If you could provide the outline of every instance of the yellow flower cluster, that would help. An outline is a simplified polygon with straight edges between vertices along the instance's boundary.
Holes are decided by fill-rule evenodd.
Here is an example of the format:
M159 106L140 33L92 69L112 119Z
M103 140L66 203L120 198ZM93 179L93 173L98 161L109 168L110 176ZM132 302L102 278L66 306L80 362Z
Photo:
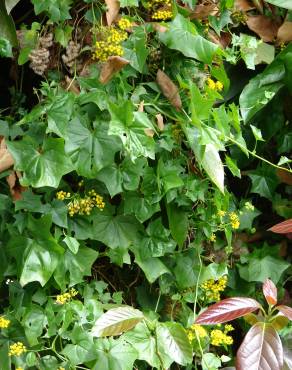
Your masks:
M171 19L173 15L173 14L172 10L165 10L161 9L154 12L151 17L155 20L164 20Z
M224 86L223 85L220 81L215 82L215 81L210 78L208 78L206 82L207 82L207 86L212 90L218 91L218 92L222 91Z
M59 200L65 200L66 198L70 198L71 195L70 192L66 192L61 190L62 191L58 191L56 194L56 198Z
M68 205L68 212L71 217L72 217L77 214L82 215L90 215L91 211L95 207L99 208L102 212L105 206L105 202L103 201L103 197L99 195L94 191L96 190L90 190L87 195L83 198L77 197L71 201Z
M56 302L58 304L62 305L68 302L69 301L78 294L78 291L73 288L72 287L69 291L59 295L57 295Z
M220 210L219 210L217 214L219 217L224 217L226 215L226 211Z
M121 18L118 22L118 26L121 30L125 30L129 29L132 25L131 21L129 19L125 18Z
M25 370L21 367L18 367L14 370Z
M58 370L65 370L65 368L63 367L59 367Z
M216 235L213 233L212 233L209 239L211 242L215 242L216 240Z
M27 351L26 346L21 342L17 342L9 346L9 351L8 355L11 356L20 356Z
M121 43L128 38L128 34L122 29L118 29L112 26L108 27L102 27L98 35L98 39L95 44L95 48L93 58L104 62L111 56L122 56L124 52ZM125 19L122 25L123 27L126 20Z
M228 333L234 329L231 325L227 324L229 325L225 325L224 331L218 329L212 330L210 334L211 340L211 344L215 346L228 345L234 344L233 343L233 339Z
M229 215L231 226L234 229L238 229L240 225L239 217L238 216L235 212L231 212Z
M190 342L196 338L197 338L197 335L199 338L203 338L207 336L208 334L204 327L201 327L203 326L197 324L193 324L188 330L187 332L188 338Z
M226 275L215 281L214 279L210 279L201 284L201 287L204 291L206 298L210 301L219 301L220 299L220 293L224 291L226 287L227 283L227 277Z
M10 320L6 319L2 316L0 316L0 329L8 328L9 324L10 324Z

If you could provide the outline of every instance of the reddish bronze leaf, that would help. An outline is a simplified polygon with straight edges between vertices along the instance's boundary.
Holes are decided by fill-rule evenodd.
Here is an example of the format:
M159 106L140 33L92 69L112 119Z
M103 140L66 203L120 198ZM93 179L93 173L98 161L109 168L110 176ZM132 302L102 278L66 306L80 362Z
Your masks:
M105 84L110 81L114 74L121 70L125 65L129 64L129 61L125 59L118 56L110 56L107 61L103 64L100 75L100 83Z
M156 80L164 95L177 110L180 110L182 105L180 96L178 88L173 82L163 71L159 69L157 73L157 75Z
M271 305L275 305L277 302L277 289L275 285L272 280L268 279L266 279L263 285L263 293L265 297L267 302Z
M241 317L256 310L260 308L261 306L256 300L249 298L234 297L225 299L209 307L209 308L197 317L196 323L200 324L207 325L222 323Z
M283 350L281 341L277 332L271 325L263 322L258 322L248 332L237 353L236 364L236 370L282 370L283 364Z
M292 232L292 219L289 219L287 220L277 224L272 227L267 230L275 233L284 234Z
M288 306L284 305L281 305L277 306L277 309L290 320L292 320L292 308Z
M271 42L276 38L279 26L276 22L269 17L262 15L256 15L258 16L253 16L249 17L246 23L250 30L251 30L261 37L262 40L266 42Z
M247 0L235 0L235 1L234 5L236 9L244 12L249 11L255 9L255 7L253 3L251 1Z

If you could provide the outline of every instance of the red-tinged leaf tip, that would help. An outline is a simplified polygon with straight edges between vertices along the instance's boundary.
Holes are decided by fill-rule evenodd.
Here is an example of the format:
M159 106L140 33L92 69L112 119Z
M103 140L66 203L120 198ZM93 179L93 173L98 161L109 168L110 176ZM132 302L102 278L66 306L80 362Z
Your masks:
M277 332L271 325L262 322L258 322L249 330L237 353L236 362L236 370L282 370L283 366L283 350L281 341Z
M276 307L280 312L290 320L292 320L292 308L288 306L284 305L280 305Z
M277 289L275 285L272 280L268 279L266 279L263 285L263 293L269 305L273 305L277 304Z
M272 227L267 230L272 232L277 233L284 234L292 232L292 219L289 219L287 220L277 224Z
M209 308L197 317L196 323L204 325L209 325L213 324L224 323L235 319L243 316L256 310L262 306L255 300L250 298L234 297L225 299L209 307Z

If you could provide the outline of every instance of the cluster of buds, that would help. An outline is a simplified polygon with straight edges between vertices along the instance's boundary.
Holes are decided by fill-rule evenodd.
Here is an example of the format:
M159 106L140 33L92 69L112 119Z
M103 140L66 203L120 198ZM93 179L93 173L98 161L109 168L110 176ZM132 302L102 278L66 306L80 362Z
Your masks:
M219 301L220 299L220 293L224 291L226 287L227 283L227 277L226 275L215 281L214 279L210 279L201 284L201 288L204 292L205 297L210 301Z
M162 20L162 21L170 19L174 16L173 15L171 0L165 0L167 1L161 0L150 0L148 3L148 7L151 11L151 18L154 20Z
M191 342L198 337L200 338L204 338L208 336L208 334L206 330L203 326L197 324L193 324L187 331L188 338L190 342Z
M48 33L47 35L40 37L38 42L38 46L30 52L29 56L30 62L31 60L30 67L36 74L37 74L41 76L44 74L47 69L49 65L50 59L50 53L49 49L53 44L53 35L52 33Z
M122 18L117 25L121 24L122 28L117 28L113 26L105 27L99 27L97 35L97 41L95 42L95 46L93 56L93 58L98 60L104 62L111 56L121 56L125 53L121 44L129 37L124 27L128 28L128 25L131 25L128 20Z
M0 316L0 327L1 329L5 329L8 328L9 324L10 324L10 320L6 319L2 316Z
M87 192L82 198L79 193L71 194L70 192L66 192L62 190L56 193L56 198L62 201L69 200L69 202L67 206L69 215L72 217L75 215L90 215L93 209L93 208L97 208L102 211L105 207L105 203L102 196L96 193L97 192L93 189Z
M76 289L72 288L69 291L59 295L57 295L56 299L56 303L62 305L68 302L74 297L77 295L78 295L78 291Z
M215 346L222 346L229 345L233 344L233 338L229 335L228 334L229 332L234 330L234 329L231 324L228 324L224 326L224 331L223 331L219 329L212 330L210 334L210 343Z
M65 54L62 55L62 59L64 63L69 70L70 73L74 75L75 71L79 72L82 68L82 64L78 58L81 48L81 44L73 41L72 39L67 45Z
M9 346L9 351L8 355L11 356L20 356L27 351L26 346L21 342L17 342Z

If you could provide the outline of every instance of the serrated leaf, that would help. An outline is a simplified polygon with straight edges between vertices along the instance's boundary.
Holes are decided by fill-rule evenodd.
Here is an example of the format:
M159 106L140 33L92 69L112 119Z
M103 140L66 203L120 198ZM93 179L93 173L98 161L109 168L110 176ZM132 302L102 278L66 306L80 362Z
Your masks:
M285 221L284 221L275 225L272 227L267 230L275 233L284 234L292 232L292 219L290 219Z
M158 344L160 348L160 352L163 348L163 352L167 353L175 362L182 365L186 365L191 363L193 357L192 348L188 339L186 332L180 323L170 322L165 323L160 323L157 325L156 332Z
M288 306L284 305L281 305L277 306L277 309L290 320L292 320L292 308Z
M265 297L268 304L273 305L277 304L277 289L275 285L272 280L268 279L267 278L263 284L263 293Z
M200 314L196 320L196 323L200 324L209 325L227 322L243 316L256 310L262 306L255 300L250 298L232 297L234 298L228 298L216 303L208 308L207 310Z
M102 315L95 323L92 329L92 335L98 337L102 337L119 335L135 327L138 323L144 319L144 316L142 312L129 306L128 306L111 309Z
M259 322L252 327L248 332L237 353L236 362L236 369L239 370L282 370L283 364L283 350L281 341L277 332L270 324Z

